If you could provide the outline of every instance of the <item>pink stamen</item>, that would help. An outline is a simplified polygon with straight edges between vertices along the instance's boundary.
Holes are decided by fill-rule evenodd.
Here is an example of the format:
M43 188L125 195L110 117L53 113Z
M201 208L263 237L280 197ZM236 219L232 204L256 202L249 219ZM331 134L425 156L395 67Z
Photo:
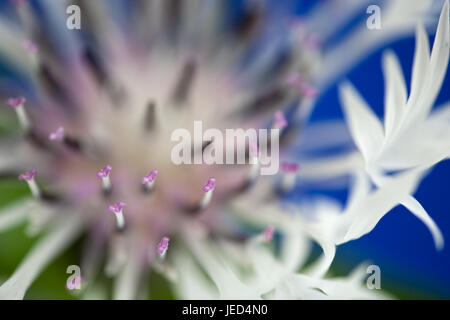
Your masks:
M268 226L265 230L263 234L263 236L264 242L268 243L272 241L275 229L273 226Z
M294 173L298 171L299 169L299 165L295 163L293 163L283 162L281 165L282 170L287 173Z
M24 181L29 181L33 180L35 175L37 174L37 170L35 169L33 169L29 171L21 174L19 175L18 179L21 181L26 180Z
M168 243L169 245L170 238L167 237L163 237L157 247L157 250L158 254L163 255L165 253L168 248Z
M108 208L110 212L114 213L118 213L122 212L123 209L126 204L123 202L119 202L114 205L110 205Z
M155 180L158 173L158 170L152 170L148 175L143 177L142 180L142 184L146 184L151 183Z
M109 175L112 169L113 168L109 165L106 166L102 169L97 172L97 177L100 178L107 178Z
M34 54L38 52L39 50L39 46L37 44L30 40L25 40L24 45L25 50L32 54Z
M210 191L214 189L216 180L215 178L209 178L207 183L204 185L202 189L205 193Z
M59 141L63 140L64 136L64 128L61 126L59 126L55 132L54 132L49 135L49 140L51 141L55 141L55 140Z
M17 108L21 106L26 102L26 98L24 97L19 97L15 98L11 97L6 102L8 105L14 108Z
M277 111L274 116L275 116L275 123L278 128L281 129L285 128L287 125L287 121L284 115L281 111Z

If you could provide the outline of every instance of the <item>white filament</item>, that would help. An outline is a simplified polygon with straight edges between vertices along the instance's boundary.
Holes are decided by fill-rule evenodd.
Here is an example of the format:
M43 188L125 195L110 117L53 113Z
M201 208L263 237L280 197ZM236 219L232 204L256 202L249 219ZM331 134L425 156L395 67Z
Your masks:
M20 125L22 129L26 131L27 130L29 129L30 123L28 117L28 116L23 105L23 104L19 106L15 108L14 108L16 112L18 119Z

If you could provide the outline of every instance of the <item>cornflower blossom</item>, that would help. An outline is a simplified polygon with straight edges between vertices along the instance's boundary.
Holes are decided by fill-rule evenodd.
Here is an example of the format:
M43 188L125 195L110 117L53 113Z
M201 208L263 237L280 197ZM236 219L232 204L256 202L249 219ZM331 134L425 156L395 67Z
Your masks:
M339 245L358 238L371 231L385 214L401 203L429 227L438 249L443 247L443 236L434 222L413 195L429 168L450 156L450 106L431 111L445 75L449 54L449 4L447 0L442 8L431 56L425 28L416 18L422 16L427 27L436 23L427 10L429 1L390 1L384 12L385 27L371 40L355 46L363 31L359 27L342 44L327 52L321 45L367 1L323 1L308 17L289 17L287 8L260 0L246 1L241 14L232 21L226 16L228 1L169 0L139 1L76 1L82 12L82 30L66 29L66 1L39 0L39 10L28 1L12 1L17 14L12 20L0 15L0 52L28 85L19 87L13 80L0 82L0 94L5 100L1 115L17 116L17 141L0 141L0 175L13 173L29 185L32 195L0 210L0 232L27 221L27 236L42 235L8 280L0 284L0 299L22 299L35 279L59 255L83 235L87 235L80 263L85 297L91 298L90 291L102 291L97 279L99 271L114 279L113 299L138 299L147 273L152 269L166 277L178 299L364 299L389 298L387 293L368 289L364 282L366 267L362 264L344 278L326 276ZM395 54L387 51L382 61L386 88L384 126L349 82L340 83L340 94L347 123L357 148L347 154L300 162L292 151L307 125L316 100L331 82L372 48L412 31L418 23L410 98ZM170 134L177 128L189 128L199 119L207 128L279 128L282 170L275 176L259 176L259 145L244 146L252 161L249 165L175 165L171 160ZM281 205L284 195L293 191L300 180L322 181L351 174L350 196L344 207L332 199L309 199L289 209ZM305 268L314 241L324 250L322 256ZM316 149L334 143L324 123Z

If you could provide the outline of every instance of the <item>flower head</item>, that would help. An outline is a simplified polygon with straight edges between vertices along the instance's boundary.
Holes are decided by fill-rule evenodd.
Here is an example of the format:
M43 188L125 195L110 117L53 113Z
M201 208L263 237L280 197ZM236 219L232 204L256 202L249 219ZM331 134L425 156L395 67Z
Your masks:
M348 59L342 48L326 53L324 44L334 28L326 23L334 9L344 18L347 8L323 2L314 16L294 25L261 1L247 0L236 20L220 14L222 6L231 6L230 1L163 1L158 5L153 1L130 2L126 19L117 19L118 13L107 1L82 1L87 22L82 28L89 40L54 24L67 18L57 5L42 6L50 12L35 12L35 6L16 7L28 55L12 53L22 43L14 36L5 38L0 51L29 76L33 91L21 93L33 98L24 109L25 98L9 98L6 103L15 109L25 134L20 135L22 142L10 150L8 144L0 149L0 172L13 172L31 164L39 168L45 188L55 194L42 194L34 179L36 169L20 175L18 179L27 181L35 198L23 200L35 205L37 214L20 213L0 220L0 231L28 217L36 229L52 226L9 280L0 285L0 298L23 298L27 289L53 258L85 234L91 235L82 253L83 279L99 279L97 272L104 272L115 280L113 298L136 299L145 270L156 270L172 281L176 296L182 298L260 299L265 298L363 298L380 296L359 285L364 273L359 269L344 279L324 278L333 261L337 245L360 237L371 230L382 216L399 203L408 207L432 229L438 241L435 224L411 195L427 168L449 154L442 152L450 140L444 117L426 118L442 81L448 57L448 1L444 6L431 58L426 49L426 37L420 28L418 32L418 51L413 73L412 93L406 105L402 81L395 58L388 54L384 64L388 84L385 130L349 84L341 85L340 90L349 127L359 151L352 150L343 157L302 158L302 176L319 184L351 174L359 188L350 185L351 197L344 209L330 201L312 199L304 194L306 204L294 207L303 214L290 214L281 203L284 199L278 188L280 179L284 191L296 191L298 163L282 163L283 176L255 178L277 141L271 139L269 148L263 148L263 138L230 146L213 139L207 142L189 141L173 146L173 133L180 128L196 138L193 122L201 120L205 127L217 129L238 128L279 129L281 153L285 159L296 159L298 154L292 141L309 130L308 116L329 78L335 76ZM217 156L225 150L251 157L246 163L220 165L201 163L212 148ZM307 254L307 241L316 241L323 250L323 256L305 273L299 271ZM322 146L331 146L341 135L326 137L328 126L313 138ZM192 157L192 165L173 161L176 151ZM385 172L391 165L406 172L390 177ZM62 152L62 145L48 141L61 141L73 147ZM0 92L8 92L15 81L2 86ZM437 141L428 151L424 147L431 138ZM276 229L277 246L261 244L272 241ZM119 198L130 205L124 217L125 202L110 203ZM42 24L40 19L51 15L55 18ZM70 130L70 137L64 135L63 122ZM114 165L114 189L111 182L112 167L106 163ZM322 34L310 28L320 25ZM170 257L164 258L170 242ZM152 190L158 174L158 187ZM318 147L305 152L323 151ZM53 27L61 32L48 32ZM14 93L25 89L17 86ZM151 168L159 168L143 176Z

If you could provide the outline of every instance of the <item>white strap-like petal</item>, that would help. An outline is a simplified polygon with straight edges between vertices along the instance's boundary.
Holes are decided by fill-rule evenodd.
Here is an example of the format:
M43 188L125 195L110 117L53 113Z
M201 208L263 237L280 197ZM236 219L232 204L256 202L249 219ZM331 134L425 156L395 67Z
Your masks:
M406 104L407 96L406 87L401 68L396 55L391 51L386 51L383 56L383 72L385 79L385 120L384 118L385 126L385 133L387 140L393 132L397 128L402 118L404 109Z
M356 90L348 81L339 86L340 98L344 111L347 122L349 125L351 133L356 144L366 160L367 161L373 160L377 153L380 149L384 138L382 125L377 117Z
M435 37L427 74L421 75L425 79L424 88L420 91L420 95L415 102L414 105L412 103L410 110L411 114L408 123L409 126L424 121L429 114L441 87L447 70L449 55L449 32L449 2L446 0L441 13Z
M408 102L408 108L415 103L417 99L421 94L425 86L426 80L429 70L430 49L429 45L428 36L426 33L423 23L419 22L416 29L416 43L413 66L412 72L411 85L411 93Z
M428 94L429 96L428 101L429 99L431 105L426 105L429 107L424 116L428 116L430 110L442 85L444 77L446 73L449 60L450 40L449 33L450 35L449 20L449 1L446 0L441 13L438 26L436 33L430 60L430 71L431 75Z
M351 207L343 215L355 216L344 238L340 243L344 243L359 238L372 230L383 216L399 203L404 198L414 191L421 176L423 171L418 169L402 174L398 177L391 179L377 190L368 196L359 203Z
M113 300L131 300L136 299L139 287L141 277L143 269L143 262L139 253L136 248L132 248L130 251L125 264L123 265L121 270L117 276L115 280L113 294Z
M403 205L408 209L427 226L431 233L433 237L435 245L437 250L441 250L444 246L444 239L442 233L439 228L433 220L422 206L415 198L411 196L407 196L401 203Z
M321 278L325 276L329 269L334 259L336 252L336 247L334 243L331 238L317 238L315 239L321 247L323 251L322 256L310 267L306 273L308 275L315 278Z
M261 297L252 289L241 281L227 264L227 261L221 257L217 250L213 250L207 242L206 239L202 239L199 235L200 233L195 230L196 226L192 225L190 226L186 226L187 230L184 239L189 248L216 285L220 294L220 299L260 299Z
M23 299L24 295L31 284L42 271L56 256L76 239L82 229L83 221L81 217L74 214L62 220L54 230L37 243L37 245L27 255L21 264L7 281L0 286L0 299Z
M28 200L24 202L20 201L12 205L2 209L0 213L0 232L4 231L17 225L23 222L27 218L32 200Z
M194 262L191 256L190 256L183 250L173 249L172 254L175 269L176 269L178 276L178 281L174 282L175 290L176 293L180 299L192 300L219 299L218 291L214 286L205 276Z

